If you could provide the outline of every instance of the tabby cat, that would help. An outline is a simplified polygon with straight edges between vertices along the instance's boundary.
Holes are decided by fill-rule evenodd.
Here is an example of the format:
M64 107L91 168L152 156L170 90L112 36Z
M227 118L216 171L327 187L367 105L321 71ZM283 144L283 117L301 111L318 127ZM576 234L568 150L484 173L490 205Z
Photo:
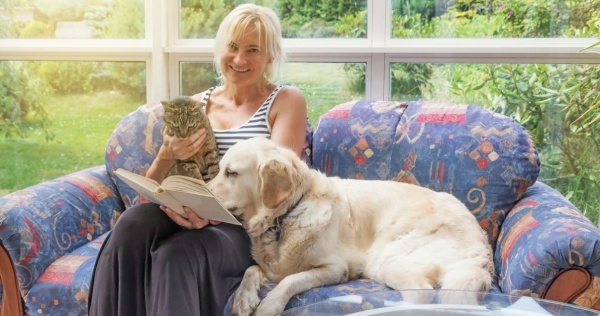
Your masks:
M219 152L214 134L201 102L195 100L186 96L182 96L166 101L162 101L164 112L162 116L164 124L162 128L162 133L182 139L186 138L202 128L206 129L206 137L203 145L196 154L185 160L177 160L176 164L173 166L168 175L183 175L199 179L203 179L202 173L205 172L210 180L214 178L219 171Z

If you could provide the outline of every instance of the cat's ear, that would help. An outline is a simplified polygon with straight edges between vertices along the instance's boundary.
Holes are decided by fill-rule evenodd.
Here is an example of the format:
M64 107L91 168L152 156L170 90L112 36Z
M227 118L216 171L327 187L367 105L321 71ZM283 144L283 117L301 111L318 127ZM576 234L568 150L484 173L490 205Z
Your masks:
M173 106L173 102L171 101L161 101L161 105L162 103L163 107L167 108L165 107L171 107Z

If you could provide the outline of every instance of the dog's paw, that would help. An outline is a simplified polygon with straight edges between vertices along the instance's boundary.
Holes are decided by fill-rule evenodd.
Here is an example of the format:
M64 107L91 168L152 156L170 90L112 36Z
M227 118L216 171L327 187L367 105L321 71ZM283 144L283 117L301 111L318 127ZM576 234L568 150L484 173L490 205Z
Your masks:
M274 316L279 315L284 311L285 305L286 304L273 304L273 305L266 303L262 303L261 301L261 304L257 307L254 315L257 316Z
M257 293L251 292L245 292L237 291L232 305L233 314L237 316L248 316L252 315L255 309L261 301ZM261 315L263 314L253 314L255 315Z
M282 301L281 299L275 298L270 292L260 303L257 308L254 315L259 316L273 316L281 314L284 310L287 303L287 301Z

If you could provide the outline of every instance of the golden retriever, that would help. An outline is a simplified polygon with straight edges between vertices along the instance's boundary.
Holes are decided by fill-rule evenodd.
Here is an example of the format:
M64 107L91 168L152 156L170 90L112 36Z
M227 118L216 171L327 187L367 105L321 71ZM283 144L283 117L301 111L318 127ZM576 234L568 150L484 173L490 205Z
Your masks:
M237 315L253 315L266 316L280 314L292 296L315 287L341 283L361 277L381 282L395 289L456 289L470 291L485 291L489 289L493 273L492 251L485 234L474 217L462 203L450 194L437 192L414 185L392 181L342 179L337 177L329 177L309 167L293 152L265 138L255 138L237 143L229 149L220 162L220 172L207 186L222 202L225 207L240 219L251 239L252 255L257 264L248 268L236 293L232 308ZM258 295L259 288L269 280L279 284L261 301Z

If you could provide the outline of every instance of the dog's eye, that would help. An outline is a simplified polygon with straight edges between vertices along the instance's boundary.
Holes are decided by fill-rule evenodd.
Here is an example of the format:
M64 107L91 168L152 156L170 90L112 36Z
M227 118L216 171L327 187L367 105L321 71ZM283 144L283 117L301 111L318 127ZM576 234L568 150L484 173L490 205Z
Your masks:
M225 171L225 176L228 177L235 177L239 174L238 173L228 168Z

